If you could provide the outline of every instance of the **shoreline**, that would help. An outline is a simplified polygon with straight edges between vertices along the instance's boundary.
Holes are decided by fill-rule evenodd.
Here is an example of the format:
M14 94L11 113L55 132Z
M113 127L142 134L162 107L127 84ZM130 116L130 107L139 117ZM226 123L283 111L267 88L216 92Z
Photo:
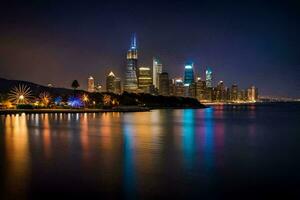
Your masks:
M97 113L116 112L149 112L151 109L144 107L134 107L130 108L126 107L126 108L104 109L8 109L0 110L0 115L7 115L24 114L36 114L55 113L60 114L60 113L64 114L75 113Z
M118 112L150 112L151 110L166 109L204 109L208 107L117 107L119 108L105 109L4 109L0 110L0 115L8 115L27 114L41 114L54 113L58 114L63 113L61 114L78 113L97 113Z

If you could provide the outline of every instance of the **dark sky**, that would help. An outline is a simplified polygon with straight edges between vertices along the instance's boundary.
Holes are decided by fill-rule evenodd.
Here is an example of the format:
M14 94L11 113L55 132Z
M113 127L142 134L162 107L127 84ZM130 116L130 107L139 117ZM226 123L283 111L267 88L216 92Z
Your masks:
M68 87L73 79L77 79L85 89L87 77L92 74L98 81L104 84L105 76L112 69L116 75L123 77L122 72L125 68L125 62L126 52L129 46L131 34L136 33L138 38L139 60L139 66L152 66L152 56L158 56L164 64L164 71L170 72L171 76L182 76L185 61L193 60L195 64L196 72L203 77L205 66L212 66L215 82L223 80L227 86L236 83L243 88L252 85L258 86L261 95L273 95L288 96L300 98L300 2L294 1L198 1L133 1L65 1L57 0L13 1L1 1L0 10L0 77L12 79L18 79L31 81L42 84L52 83L57 86Z

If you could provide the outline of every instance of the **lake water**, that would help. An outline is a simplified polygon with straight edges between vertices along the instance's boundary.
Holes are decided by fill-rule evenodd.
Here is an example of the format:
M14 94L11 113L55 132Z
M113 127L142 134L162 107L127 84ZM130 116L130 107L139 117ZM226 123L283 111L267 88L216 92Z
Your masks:
M133 199L178 198L183 199L205 197L205 199L213 199L225 197L239 197L243 199L253 197L268 197L275 195L281 195L289 199L299 197L300 169L300 104L277 104L276 105L244 106L220 106L212 108L195 110L191 109L179 110L154 110L150 112L132 113L70 114L51 114L8 116L0 116L0 163L1 199L48 199L60 197L76 198L81 196L86 198L96 196L110 199L121 198Z

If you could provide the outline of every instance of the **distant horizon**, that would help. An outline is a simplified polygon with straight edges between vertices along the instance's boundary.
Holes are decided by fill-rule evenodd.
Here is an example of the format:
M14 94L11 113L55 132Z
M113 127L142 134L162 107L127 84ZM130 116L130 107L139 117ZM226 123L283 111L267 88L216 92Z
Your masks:
M86 89L88 76L92 76L105 87L105 77L111 70L124 81L124 71L126 67L126 53L130 45L131 34L136 34L137 38L138 58L138 66L152 67L152 57L158 57L162 63L164 71L168 72L173 77L183 76L184 64L188 61L194 61L195 74L203 79L206 66L212 67L214 85L222 80L228 88L233 84L237 84L239 88L245 89L252 85L257 87L261 96L281 96L295 98L300 98L300 26L300 16L297 9L299 5L294 1L277 2L255 1L247 1L231 3L226 2L190 1L153 1L149 2L131 1L131 3L123 2L93 2L77 1L71 3L63 0L58 3L50 1L38 2L34 1L22 2L15 1L3 3L0 9L0 77L17 80L26 80L43 85L50 83L65 88L69 88L70 82L75 79L79 81L81 88Z

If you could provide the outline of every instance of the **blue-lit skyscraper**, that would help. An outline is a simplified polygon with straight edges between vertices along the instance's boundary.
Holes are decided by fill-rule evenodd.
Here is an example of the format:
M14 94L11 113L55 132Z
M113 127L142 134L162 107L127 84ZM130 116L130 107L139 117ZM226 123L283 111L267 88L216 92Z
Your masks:
M184 76L184 84L185 86L189 86L190 84L194 83L194 64L192 63L188 63L185 65Z
M125 78L124 85L124 91L131 92L136 92L136 91L138 88L137 65L138 57L137 48L136 37L134 34L131 40L131 44L130 48L127 53L127 62Z
M209 67L207 67L206 72L206 87L207 87L211 88L212 86L212 69Z

